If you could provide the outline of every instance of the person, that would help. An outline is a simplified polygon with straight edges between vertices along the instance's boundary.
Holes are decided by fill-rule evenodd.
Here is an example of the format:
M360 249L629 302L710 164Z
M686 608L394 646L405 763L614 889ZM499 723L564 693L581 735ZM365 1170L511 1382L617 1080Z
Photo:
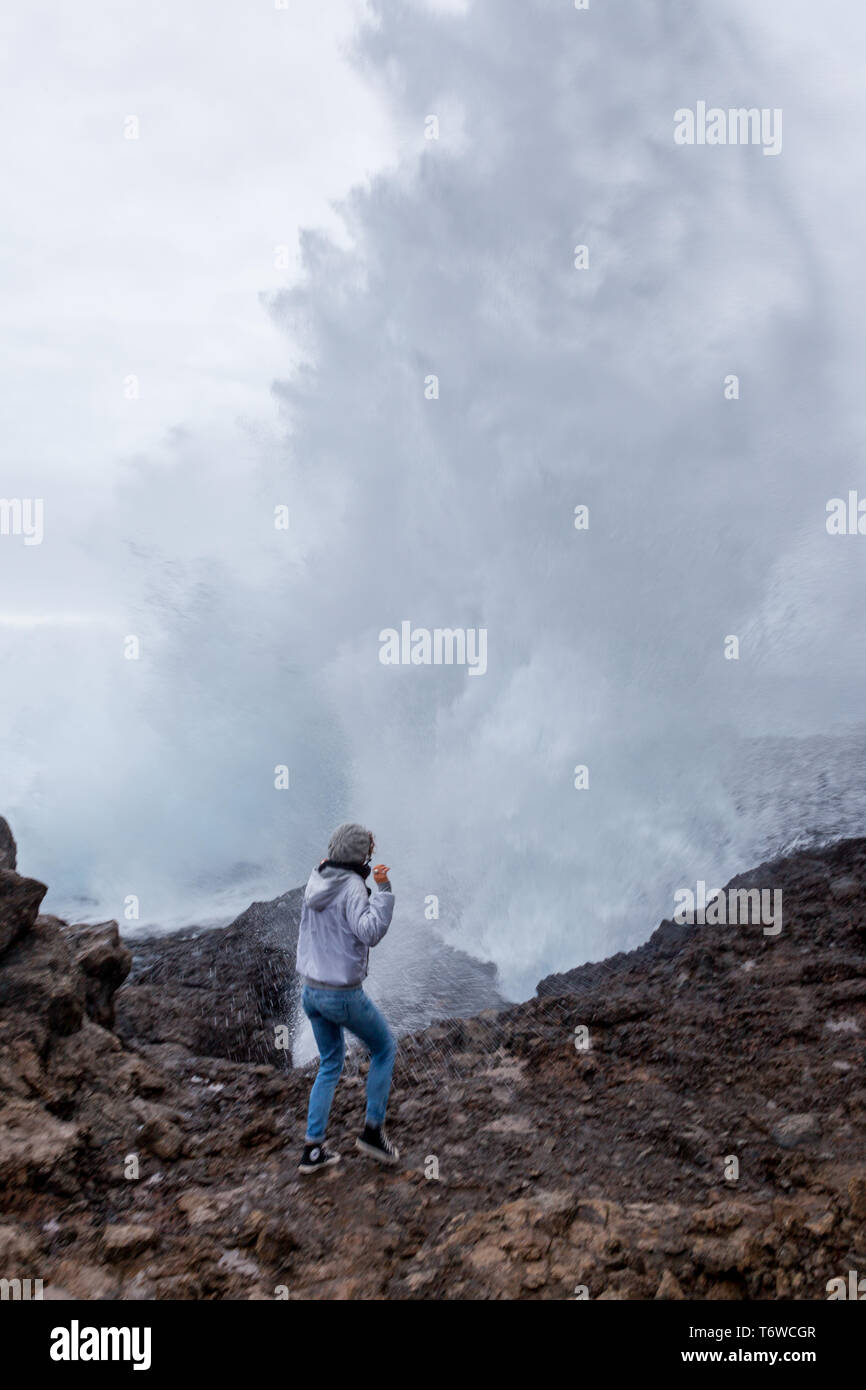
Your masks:
M341 1157L324 1143L330 1109L344 1061L344 1030L348 1030L369 1049L370 1063L367 1081L365 1127L355 1146L365 1155L387 1165L397 1164L400 1152L383 1131L397 1044L382 1014L362 988L368 972L369 951L383 939L391 923L395 903L387 866L378 863L372 873L378 890L373 896L367 884L375 841L371 832L357 823L343 823L331 834L327 856L311 874L306 887L300 923L296 968L302 984L302 1006L311 1023L321 1061L309 1096L305 1141L298 1172L311 1175L337 1163Z

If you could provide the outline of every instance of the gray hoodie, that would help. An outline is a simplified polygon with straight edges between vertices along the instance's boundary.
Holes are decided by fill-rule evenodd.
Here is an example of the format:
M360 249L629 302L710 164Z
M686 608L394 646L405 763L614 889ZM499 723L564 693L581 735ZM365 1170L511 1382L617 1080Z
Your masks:
M380 889L369 899L364 881L356 872L327 866L313 871L307 884L301 916L296 965L298 975L321 984L346 987L361 984L367 974L369 948L379 943L387 932L394 909L394 894Z

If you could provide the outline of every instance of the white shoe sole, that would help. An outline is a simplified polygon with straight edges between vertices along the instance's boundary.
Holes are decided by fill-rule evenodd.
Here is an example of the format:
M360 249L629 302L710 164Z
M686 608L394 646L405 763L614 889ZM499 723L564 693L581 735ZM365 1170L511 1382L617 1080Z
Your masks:
M303 1175L311 1175L332 1167L341 1161L341 1155L334 1155L321 1163L304 1165L300 1164L297 1171Z
M386 1154L380 1149L367 1143L360 1138L356 1138L355 1143L358 1150L367 1156L386 1166L394 1166L399 1163L399 1151L392 1155Z

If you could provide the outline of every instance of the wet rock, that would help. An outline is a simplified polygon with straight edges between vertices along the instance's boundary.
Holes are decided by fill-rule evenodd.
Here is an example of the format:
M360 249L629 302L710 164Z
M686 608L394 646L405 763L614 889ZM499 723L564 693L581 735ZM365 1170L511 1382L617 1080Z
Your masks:
M784 1117L773 1127L772 1136L773 1142L786 1149L792 1149L813 1144L821 1138L821 1127L817 1116L812 1113L802 1113Z
M128 1041L178 1044L197 1055L223 1057L236 1061L267 1062L285 1069L292 1064L289 1050L277 1047L277 1028L291 1028L295 987L294 965L302 892L296 889L268 903L255 903L226 928L198 929L155 937L129 936L125 942L134 959L128 981L116 998L117 1030Z
M294 970L303 890L295 889L269 902L254 903L226 928L195 929L166 936L129 936L126 942L133 954L132 970L116 1001L118 1031L127 1041L174 1042L198 1054L273 1065L285 1071L291 1068L291 1044L299 989ZM411 964L412 992L407 998L393 988L385 1001L389 1020L398 1033L422 1026L435 1014L462 1016L505 1003L496 986L496 968L446 944L435 933L423 932L414 942Z

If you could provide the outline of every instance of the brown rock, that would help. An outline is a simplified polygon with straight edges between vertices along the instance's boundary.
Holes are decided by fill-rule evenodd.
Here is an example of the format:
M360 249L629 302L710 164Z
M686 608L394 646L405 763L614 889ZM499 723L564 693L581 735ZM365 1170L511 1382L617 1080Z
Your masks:
M675 1275L669 1269L665 1269L654 1296L654 1300L674 1300L681 1301L686 1297Z
M255 1246L256 1254L268 1264L283 1265L299 1247L294 1228L280 1217L267 1222L259 1232Z
M0 1183L11 1188L17 1185L26 1185L35 1181L52 1183L73 1171L81 1142L78 1128L54 1118L39 1103L13 1100L0 1109Z
M475 1246L469 1253L469 1262L478 1273L484 1275L503 1268L507 1266L508 1260L507 1255L496 1241L489 1240Z
M579 1202L577 1195L568 1189L547 1190L536 1189L531 1198L531 1203L541 1211L546 1227L555 1233L560 1233L566 1230L577 1213Z
M0 1229L0 1273L10 1272L7 1277L15 1277L15 1271L19 1271L17 1277L39 1277L34 1273L27 1274L27 1270L34 1270L41 1242L34 1235L20 1226L2 1225Z
M866 1221L866 1174L859 1174L852 1177L848 1185L848 1194L850 1202L852 1216L857 1220Z
M525 1266L521 1282L522 1288L531 1291L536 1291L545 1286L548 1280L548 1271L546 1262L542 1260L528 1262Z
M186 1217L189 1223L193 1227L210 1223L218 1218L220 1211L218 1204L213 1200L207 1190L197 1189L183 1193L178 1200L177 1205Z
M129 973L133 956L121 941L117 923L110 921L94 925L74 925L67 928L66 935L72 946L73 958L85 975L87 1011L94 1021L107 1028L114 1027L114 995Z
M103 1233L102 1245L107 1258L113 1261L130 1259L155 1245L158 1239L157 1233L151 1226L132 1224L119 1224L106 1227Z
M52 1034L68 1034L78 1030L85 1014L85 982L83 974L74 963L69 947L62 935L62 925L56 918L37 916L0 959L0 1024L4 1017L11 1021L16 1036L29 1036L42 1053ZM44 887L40 883L32 889L28 920Z
M48 888L36 880L21 877L11 869L0 867L0 956L4 953L18 938L31 929L36 920L41 902Z
M140 1143L149 1151L159 1158L169 1161L176 1160L182 1154L184 1143L183 1134L178 1127L162 1116L154 1116L145 1122L139 1136Z
M734 1271L745 1271L753 1267L760 1254L760 1248L756 1236L748 1230L741 1230L726 1238L701 1238L695 1241L692 1248L692 1255L696 1265L711 1275L721 1275Z
M53 1297L58 1297L61 1290L65 1292L67 1298L86 1300L103 1300L115 1295L118 1287L117 1274L111 1270L99 1265L70 1258L58 1262L45 1293L49 1296L49 1289L54 1290Z

